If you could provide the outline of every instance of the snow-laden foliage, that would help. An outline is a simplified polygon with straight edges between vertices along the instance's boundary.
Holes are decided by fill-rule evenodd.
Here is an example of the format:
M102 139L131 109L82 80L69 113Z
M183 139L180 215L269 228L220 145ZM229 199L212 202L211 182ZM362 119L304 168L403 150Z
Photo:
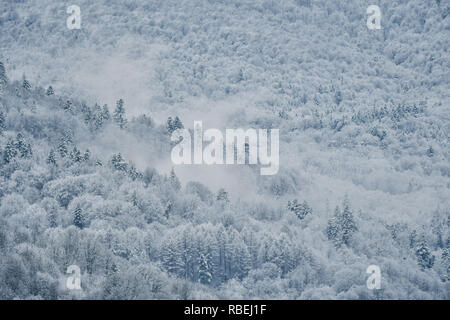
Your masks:
M67 30L65 4L56 0L2 2L0 13L0 292L0 299L216 299L265 298L282 299L448 299L450 279L450 219L449 6L446 1L378 1L382 12L382 31L366 29L366 0L206 1L78 0L83 19L81 30ZM277 175L261 177L256 167L244 165L230 169L172 167L170 133L179 128L191 128L194 119L219 127L280 128L280 169ZM80 266L82 291L66 289L66 269L71 265ZM369 290L366 285L368 265L379 265L382 276L381 290Z

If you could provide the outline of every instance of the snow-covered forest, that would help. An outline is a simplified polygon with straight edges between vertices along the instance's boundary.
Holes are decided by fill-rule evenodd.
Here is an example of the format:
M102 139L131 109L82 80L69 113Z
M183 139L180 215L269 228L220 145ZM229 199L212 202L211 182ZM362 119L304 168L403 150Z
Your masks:
M80 30L69 30L66 25L68 3L54 0L0 0L0 299L450 299L450 2L446 0L226 0L77 0L82 19ZM194 165L173 166L170 157L172 131L183 127L192 129L193 120L202 120L206 127L280 129L280 169L275 176L261 176L257 165L216 166ZM366 8L373 3L382 8L381 30L368 30ZM73 264L81 268L81 291L66 288L67 268ZM381 267L381 289L369 290L366 284L370 264Z

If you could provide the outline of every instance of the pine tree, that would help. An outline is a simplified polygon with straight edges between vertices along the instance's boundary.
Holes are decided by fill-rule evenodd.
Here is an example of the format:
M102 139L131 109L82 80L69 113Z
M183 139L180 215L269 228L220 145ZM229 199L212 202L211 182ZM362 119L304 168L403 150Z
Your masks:
M300 204L296 199L292 201L288 201L288 210L289 210L295 214L300 220L304 219L308 214L312 213L312 209L309 206L305 200L303 203L304 204Z
M354 233L358 230L347 198L344 201L342 212L338 207L336 207L334 216L328 222L326 230L326 234L328 239L334 243L337 248L343 245L348 245L351 237Z
M3 151L3 159L5 163L9 163L17 156L18 152L15 146L15 144L13 140L11 139L9 139Z
M84 221L81 208L79 207L78 206L75 210L74 215L74 225L79 228L82 229L83 229L84 225Z
M6 129L6 119L4 114L0 109L0 135L2 135L4 130Z
M0 61L0 86L6 85L8 82L8 80L5 67L3 63L3 62Z
M118 125L123 129L126 125L127 121L125 116L125 112L124 103L122 99L119 99L116 104L116 108L113 115L113 118Z
M31 89L31 85L27 79L26 80L25 76L23 76L22 87L24 89L28 91Z
M22 158L29 158L31 155L31 145L26 143L25 142L21 133L18 133L16 137L15 147L20 154L21 159Z
M417 232L418 231L414 230L410 233L409 238L409 245L411 249L416 247L417 239Z
M184 126L178 116L176 116L175 119L172 119L172 117L168 117L166 124L166 129L169 135L170 135L175 131L178 129L183 129L184 127Z
M168 117L166 124L166 129L169 135L171 135L175 130L173 128L173 121L172 117Z
M63 136L60 140L60 142L57 147L59 155L63 158L67 156L68 152L67 143L65 138Z
M130 163L129 166L128 172L128 176L134 181L142 177L142 175L137 169L134 164Z
M435 257L431 252L424 238L419 243L417 247L415 252L418 262L418 263L422 270L426 269L427 268L432 268L434 264L435 258Z
M342 239L344 243L344 244L348 245L350 239L353 233L357 231L357 227L350 206L348 199L349 198L345 198L344 200L341 220L342 232Z
M339 214L340 216L340 211L339 207L336 207L334 217L331 218L328 222L326 230L326 233L328 240L333 241L333 243L337 246L335 247L340 247L342 243L341 242L339 238L340 229L338 219Z
M83 115L83 119L85 124L89 124L93 117L91 109L85 104L87 103L82 103L81 107L81 111Z
M172 210L173 206L172 202L169 199L168 202L165 208L164 215L167 218L165 219L169 219L169 216Z
M199 258L199 263L198 261L199 267L199 272L198 270L199 278L199 282L203 284L207 285L211 283L212 279L211 269L207 257L203 254L201 254Z
M49 86L46 92L46 95L49 96L54 95L54 91L52 87L53 86Z
M119 153L118 155L114 154L111 159L111 163L114 169L119 171L123 171L126 172L127 170L127 165L123 158L122 159L122 155Z
M445 276L446 280L450 280L450 248L444 248L441 255L441 262L443 266L445 271L446 271L446 275Z
M181 129L185 128L184 127L184 126L178 116L176 116L173 122L173 126L174 130Z
M93 112L95 121L94 120L95 128L96 130L100 130L103 125L103 121L104 121L101 107L97 104L95 104Z
M103 104L102 113L102 117L104 121L109 121L110 119L110 114L107 104L105 104L104 106Z
M56 166L57 162L56 164L56 159L54 150L52 149L50 152L48 157L46 161L47 164Z
M81 155L81 153L76 146L74 146L72 152L71 150L70 156L71 160L77 163L80 163L83 159Z
M83 156L83 160L85 161L89 161L90 157L90 153L91 154L89 149L86 149L86 150Z
M73 108L73 105L71 101L69 100L67 100L63 107L64 110L70 112L72 112Z
M226 190L222 188L220 188L217 193L216 200L220 202L223 202L228 203L229 201L229 199L228 194Z
M181 184L179 180L174 171L174 168L172 168L170 173L169 180L170 183L173 188L177 191L179 191L181 188Z

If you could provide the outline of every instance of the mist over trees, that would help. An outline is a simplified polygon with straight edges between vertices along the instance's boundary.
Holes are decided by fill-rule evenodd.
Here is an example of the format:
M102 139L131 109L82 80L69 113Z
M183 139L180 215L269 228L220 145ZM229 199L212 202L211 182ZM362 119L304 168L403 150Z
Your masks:
M277 184L264 191L267 197L277 199L270 204L230 201L226 189L221 189L215 194L199 182L190 182L183 186L172 168L168 176L159 174L150 167L141 171L120 152L109 156L81 150L80 145L92 140L104 130L126 130L137 138L134 126L139 126L140 118L133 118L125 127L121 121L104 118L98 127L96 117L88 116L93 110L81 102L72 100L70 113L57 94L48 95L43 89L24 96L22 83L15 81L7 84L0 99L2 132L0 137L1 155L0 247L2 258L0 266L1 298L63 298L133 299L138 298L331 298L445 298L449 271L449 216L446 210L436 209L430 226L416 232L416 225L407 223L392 225L355 209L347 196L332 213L313 210L307 201L280 197L286 188ZM384 275L386 287L377 294L365 290L364 266L374 261L386 268L397 270L397 276ZM82 271L82 292L74 293L64 288L65 270L71 264L79 265ZM146 126L146 135L169 145L165 125ZM311 246L311 241L320 241L320 247ZM33 126L22 126L17 123L29 123L32 118ZM371 236L367 238L362 234L370 229ZM37 110L29 108L31 101ZM344 262L351 258L350 266Z

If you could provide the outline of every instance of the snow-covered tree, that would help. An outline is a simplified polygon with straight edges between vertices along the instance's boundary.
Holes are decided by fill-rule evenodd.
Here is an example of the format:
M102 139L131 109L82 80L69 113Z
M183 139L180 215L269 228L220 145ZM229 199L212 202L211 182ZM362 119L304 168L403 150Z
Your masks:
M291 201L288 201L288 210L294 213L300 220L304 219L307 215L312 213L312 208L308 205L306 201L305 201L301 204L299 203L297 199L295 199Z
M83 159L83 158L79 149L78 149L75 145L70 153L70 158L73 162L78 163L80 163Z
M0 86L6 85L8 82L8 78L6 72L5 66L4 66L3 62L0 61Z
M51 149L46 161L47 164L56 166L57 164L56 160L56 156L54 151L55 150Z
M181 184L175 172L173 167L170 172L169 179L169 181L172 187L177 191L179 191L181 188Z
M107 105L108 104L104 104L102 108L102 117L104 121L105 122L110 120L110 112Z
M358 229L352 212L350 206L348 199L345 199L343 205L343 210L341 211L339 207L336 207L334 216L328 221L328 224L326 229L326 233L329 240L333 241L336 247L340 247L342 245L348 245L350 240L352 236Z
M127 170L128 165L127 164L120 153L116 154L114 154L111 159L111 163L114 169L120 171L126 172Z
M178 116L177 116L173 119L172 117L168 117L166 124L166 129L170 136L174 131L175 131L178 129L183 129L184 127L184 126Z
M82 213L82 209L79 207L77 207L74 212L74 216L73 221L74 225L80 229L83 229L84 227L84 218Z
M89 161L90 159L91 153L89 149L86 149L86 150L83 155L83 160L85 161Z
M6 118L4 113L0 109L0 134L1 136L6 128Z
M222 202L228 203L229 201L228 193L224 188L220 188L217 193L216 198L217 201Z
M415 252L419 266L423 269L432 268L434 264L435 258L435 257L431 252L429 248L425 239L421 239L421 240L415 250Z
M125 115L124 101L121 99L119 99L116 104L116 107L113 114L113 118L116 123L123 129L126 126L127 122Z
M199 282L206 285L210 284L212 280L211 268L208 261L207 257L203 254L201 254L199 258L199 271L198 269L199 277Z
M59 155L63 158L67 156L68 154L68 150L67 141L63 136L60 140L59 144L58 144L57 148Z
M54 95L54 91L52 86L49 86L46 91L46 95L49 96L50 96Z
M25 142L25 141L22 134L20 133L18 133L16 137L15 146L21 158L26 158L30 157L32 153L31 148L31 144Z
M9 139L3 151L3 160L5 163L9 163L17 156L18 152L18 151L16 148L14 141L11 139Z
M26 76L23 76L22 84L22 88L26 90L27 91L29 91L31 89L31 85L29 81L24 77Z
M63 106L63 109L68 112L72 112L73 110L73 105L72 101L68 100L67 100Z

